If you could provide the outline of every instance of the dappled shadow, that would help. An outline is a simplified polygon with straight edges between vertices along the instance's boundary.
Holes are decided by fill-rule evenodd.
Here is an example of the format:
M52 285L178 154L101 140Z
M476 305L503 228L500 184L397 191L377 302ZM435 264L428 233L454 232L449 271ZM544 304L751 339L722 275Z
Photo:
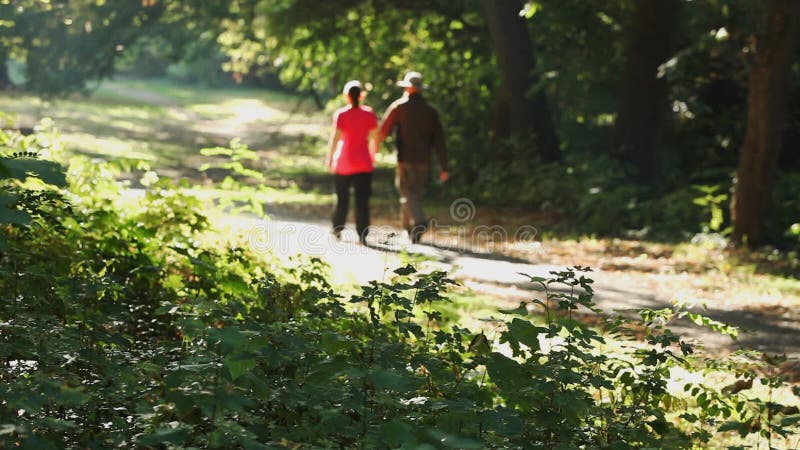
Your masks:
M728 336L696 324L686 317L671 322L667 327L684 339L692 339L709 351L718 352L722 351L729 352L741 349L755 350L776 354L786 354L792 358L800 358L800 323L796 317L772 317L752 311L730 310L719 308L692 308L691 312L697 313L719 322L739 328L738 339L734 340ZM642 290L621 288L610 285L607 281L594 284L594 302L605 314L619 315L630 320L638 320L641 309L652 309L673 308L673 304L665 297ZM527 282L491 282L483 280L483 284L494 284L504 287L512 287L518 289L518 300L529 299L530 293L543 291L539 284ZM557 286L549 289L551 293L570 294L570 288ZM596 314L582 308L579 313L588 317L584 320L592 322L591 316Z
M485 252L477 251L461 246L454 246L436 242L427 241L419 243L418 245L426 246L444 252L454 253L460 256L467 256L473 258L495 261L501 261L520 264L529 264L530 260L525 259L497 252ZM452 259L452 256L444 255L444 261L448 261L448 258Z

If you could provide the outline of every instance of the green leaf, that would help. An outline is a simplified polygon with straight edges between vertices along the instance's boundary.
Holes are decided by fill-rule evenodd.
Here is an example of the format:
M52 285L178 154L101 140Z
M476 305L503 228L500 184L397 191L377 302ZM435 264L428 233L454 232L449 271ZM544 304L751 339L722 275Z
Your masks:
M542 6L537 2L532 1L528 1L520 12L519 15L524 18L529 19L533 17L537 13Z
M739 328L717 321L697 313L687 313L687 317L695 324L706 327L714 331L716 331L722 334L727 335L734 339L738 338Z
M524 367L514 360L507 357L497 352L492 352L487 370L493 382L502 390L515 393L527 383L529 377Z
M19 201L18 196L9 194L0 194L0 223L3 223L27 225L31 220L31 216L27 213L16 209L12 206Z
M65 174L61 165L54 162L28 158L16 158L0 157L0 173L3 178L11 178L23 181L30 177L37 178L48 184L64 188L67 184Z
M258 334L251 331L243 331L235 326L220 328L222 329L214 328L208 331L209 342L220 345L220 350L222 354L227 354L237 350L241 350L247 347L250 338Z
M532 351L536 351L540 350L539 335L547 330L535 326L528 321L516 318L507 324L509 332L514 339L530 348Z
M424 337L424 332L419 324L412 322L396 322L397 326L400 330L402 332L408 336L412 335L418 338Z
M405 392L412 383L410 377L399 374L395 371L384 369L375 369L369 374L369 378L375 386L377 390L391 390L399 392Z
M348 348L348 342L341 337L338 333L332 332L326 332L321 334L321 346L324 351L329 354L335 354L347 348Z
M155 446L163 444L180 444L185 442L188 436L190 431L188 427L178 427L176 428L162 428L158 429L152 433L141 437L137 440L137 444L145 446Z
M410 265L406 265L406 266L393 270L395 274L403 276L412 274L417 272L415 268L414 267Z
M480 334L475 335L469 344L468 349L472 353L483 355L487 354L492 350L488 339L482 331Z
M800 422L800 414L796 414L798 415L794 415L783 418L780 423L782 427L788 427L796 425Z
M500 309L497 311L503 314L515 314L519 315L524 316L528 315L528 311L525 302L520 302L519 306L517 308L511 309Z
M747 424L739 422L733 421L728 421L721 425L717 430L719 432L732 431L736 431L743 437L750 433Z
M233 380L236 380L256 366L256 361L252 358L226 357L224 360L224 365L229 372Z
M9 209L1 205L0 206L0 223L11 224L25 225L29 224L31 220L31 216L26 212L13 209Z
M386 443L395 446L414 442L413 427L400 419L394 419L382 425L381 430L382 436Z

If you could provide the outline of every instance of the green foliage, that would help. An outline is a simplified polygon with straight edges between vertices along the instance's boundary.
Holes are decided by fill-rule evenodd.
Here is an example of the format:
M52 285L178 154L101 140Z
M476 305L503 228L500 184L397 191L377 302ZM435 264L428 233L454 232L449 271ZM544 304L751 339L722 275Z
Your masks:
M796 173L784 173L777 176L775 188L772 198L772 206L767 222L767 230L771 235L782 236L800 236L800 226L794 226L800 220L797 213L800 209L800 174ZM795 246L796 249L800 248Z
M169 2L163 17L150 28L149 32L136 41L116 62L115 69L121 73L135 77L148 78L162 77L168 75L185 82L213 85L232 84L231 75L224 72L222 66L226 59L216 41L221 28L216 24L225 17L224 3L217 1L199 3L193 2Z
M113 74L115 60L122 50L131 45L147 30L148 26L158 20L165 11L164 2L129 2L123 7L112 2L89 0L65 3L24 0L20 2L0 4L0 16L4 23L3 45L7 50L3 58L12 57L25 63L25 73L24 88L45 96L53 96L65 93L85 91L87 82L106 78Z
M210 169L220 169L241 177L250 177L261 181L264 177L263 174L257 171L247 168L242 164L242 160L258 161L258 155L245 144L241 143L240 139L236 138L230 142L229 147L224 147L204 148L199 151L203 156L223 156L228 158L223 162L201 164L199 171L206 171Z
M693 347L665 327L667 322L686 313L679 310L643 311L641 323L598 316L598 326L586 326L579 318L595 310L589 269L577 267L530 280L541 287L538 295L514 309L502 311L509 319L490 319L491 329L476 332L446 323L438 309L453 282L442 272L418 273L411 265L398 269L389 282L371 282L347 301L331 290L322 262L312 259L291 267L260 260L245 247L203 243L202 234L208 231L201 203L162 179L148 185L140 206L122 205L113 171L98 163L74 160L68 172L70 187L57 203L26 199L20 207L38 209L29 226L7 225L2 229L8 245L0 251L0 364L0 446L12 448L110 447L277 448L702 448L719 433L737 432L748 442L797 436L797 411L771 397L785 385L780 377L759 371L751 359L727 363L695 357ZM698 373L714 369L763 384L770 398L747 396L748 386L722 390L703 382L677 382L676 369ZM609 344L642 329L646 342L608 352ZM730 333L724 325L690 314L693 321ZM764 364L775 367L782 361L766 358Z
M213 41L217 34L209 31L228 2L204 1L201 6L193 2L137 1L121 3L102 0L86 0L65 2L30 0L17 0L0 3L0 19L3 31L0 40L2 63L9 59L23 62L26 69L22 88L40 95L50 97L88 90L88 83L110 77L115 73L117 60L128 50L134 50L122 62L120 68L135 59L177 60L186 52L186 48L203 41ZM149 67L139 66L151 74L158 62L150 61ZM152 48L153 42L163 44L157 49ZM146 37L144 42L137 44L142 37Z
M48 203L60 203L60 196L53 192L53 188L66 186L66 179L61 165L53 161L42 159L42 155L49 156L58 151L57 136L50 126L50 122L44 122L41 133L26 137L15 131L9 132L0 129L0 201L0 226L7 224L26 225L30 223L32 216L39 213L41 205ZM0 236L0 246L5 244Z
M639 237L673 238L684 233L697 233L708 227L709 220L703 214L713 206L701 206L696 200L698 191L690 186L658 190L648 189L629 181L629 167L613 159L599 155L577 155L556 163L542 163L536 160L524 160L511 144L511 160L495 162L482 170L476 183L467 191L472 197L491 205L511 204L517 206L529 206L552 213L555 217L564 219L561 223L579 232L606 235L633 233ZM715 197L715 213L722 213L722 197Z

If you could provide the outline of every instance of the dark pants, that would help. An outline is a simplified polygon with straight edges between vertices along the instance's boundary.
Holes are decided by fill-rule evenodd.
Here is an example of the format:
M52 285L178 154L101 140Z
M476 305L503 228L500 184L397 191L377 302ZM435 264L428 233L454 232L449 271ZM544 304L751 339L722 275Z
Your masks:
M334 214L332 219L334 231L341 231L344 227L347 217L349 207L350 187L354 185L355 195L356 221L356 229L360 238L366 237L370 223L369 198L371 194L371 190L372 172L366 172L349 175L335 175L335 188L337 199Z

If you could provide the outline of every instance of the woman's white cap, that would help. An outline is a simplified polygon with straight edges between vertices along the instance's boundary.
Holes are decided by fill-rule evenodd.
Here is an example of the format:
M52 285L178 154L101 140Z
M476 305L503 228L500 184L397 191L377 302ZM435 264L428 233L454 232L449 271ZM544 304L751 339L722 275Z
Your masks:
M363 91L363 87L360 81L356 80L352 80L347 82L344 86L343 90L343 94L348 94L350 90L354 87L356 87Z

